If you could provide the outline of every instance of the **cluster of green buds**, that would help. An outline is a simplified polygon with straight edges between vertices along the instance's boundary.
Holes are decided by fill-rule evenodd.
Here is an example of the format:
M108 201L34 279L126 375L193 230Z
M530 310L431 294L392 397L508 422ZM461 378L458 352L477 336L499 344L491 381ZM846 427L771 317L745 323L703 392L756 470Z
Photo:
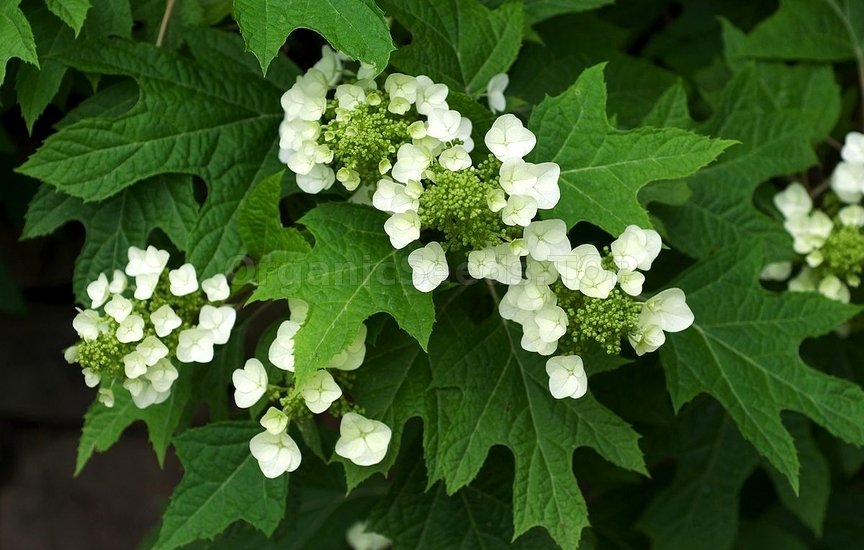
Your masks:
M151 247L144 250L132 246L128 251L128 263L124 271L115 270L110 281L104 272L87 286L87 294L91 302L89 309L81 310L72 323L81 341L65 350L66 361L80 365L86 384L90 387L100 386L98 397L100 402L109 407L114 405L115 385L119 384L129 392L134 403L141 409L166 401L179 374L175 363L209 363L213 358L214 346L228 341L237 315L233 307L221 304L229 297L230 291L226 277L220 274L201 281L200 288L194 266L187 263L174 270L167 270L169 252Z

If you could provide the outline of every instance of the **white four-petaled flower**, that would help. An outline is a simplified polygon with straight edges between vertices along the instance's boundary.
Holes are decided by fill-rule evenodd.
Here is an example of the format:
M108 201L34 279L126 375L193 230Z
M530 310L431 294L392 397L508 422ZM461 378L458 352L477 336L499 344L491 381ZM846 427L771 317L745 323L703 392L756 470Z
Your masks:
M575 399L582 397L587 391L587 378L581 357L576 355L558 356L550 358L546 363L546 371L549 376L549 389L552 396L556 399L563 399L569 397Z
M184 330L180 332L176 352L176 356L179 361L185 363L197 362L200 363L208 363L213 360L214 350L214 342L212 330L196 329Z
M217 274L201 282L201 289L207 294L207 299L211 302L217 302L226 300L230 295L230 288L228 284L226 276L223 274Z
M439 243L432 241L424 247L412 251L408 257L408 263L412 270L412 280L414 287L422 292L431 292L449 277L449 270L444 250Z
M486 92L489 107L493 114L506 110L506 100L503 93L509 84L509 76L505 73L500 73L493 76L487 84Z
M301 393L309 410L315 414L319 414L327 410L331 404L342 396L342 390L335 381L330 373L323 369L317 371L307 382L302 388Z
M250 452L257 461L264 476L271 479L278 477L284 473L296 470L300 465L302 458L299 448L294 440L285 432L275 434L265 431L253 437L250 441Z
M524 127L522 123L514 114L504 114L497 119L485 136L484 142L496 158L503 162L509 159L522 158L530 152L536 144L536 138L532 132Z
M360 466L369 466L381 462L386 454L392 434L391 429L381 422L366 418L356 413L348 412L342 418L340 425L340 437L336 443L335 450L336 454L345 458Z
M268 382L268 377L263 365L258 359L251 358L246 361L243 369L236 369L232 375L232 381L235 388L234 397L236 405L241 408L248 408L253 406L266 393Z

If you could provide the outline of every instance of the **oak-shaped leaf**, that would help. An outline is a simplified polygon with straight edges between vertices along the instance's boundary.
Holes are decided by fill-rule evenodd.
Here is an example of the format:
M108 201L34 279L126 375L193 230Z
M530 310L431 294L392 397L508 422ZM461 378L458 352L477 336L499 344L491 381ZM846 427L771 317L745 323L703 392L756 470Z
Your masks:
M679 128L656 128L644 127L626 131L617 130L609 124L606 113L606 89L603 77L603 64L585 70L576 82L559 96L547 98L534 109L528 127L537 135L537 145L529 158L534 162L556 162L561 168L560 180L561 198L549 216L562 219L571 227L582 220L587 221L617 236L630 224L651 227L647 211L641 205L637 196L639 189L652 181L685 177L716 159L733 141L707 138Z
M857 445L864 445L864 392L856 384L825 374L806 365L797 350L804 339L829 332L860 311L859 307L827 299L816 293L772 293L759 286L758 275L763 264L762 242L747 239L736 246L724 249L685 272L674 284L687 293L687 300L696 318L691 329L671 335L660 352L667 379L667 386L676 409L703 392L711 395L725 407L743 435L780 472L785 475L797 493L799 484L799 461L793 439L781 421L780 411L791 410L804 414L839 438Z

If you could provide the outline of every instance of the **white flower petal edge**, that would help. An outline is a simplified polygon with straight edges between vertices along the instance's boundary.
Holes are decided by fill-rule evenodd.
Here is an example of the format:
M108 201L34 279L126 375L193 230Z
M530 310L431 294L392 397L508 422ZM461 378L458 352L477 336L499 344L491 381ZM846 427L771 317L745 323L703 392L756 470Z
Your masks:
M563 399L569 397L575 399L582 397L587 391L587 378L581 357L577 355L559 356L550 358L546 364L546 371L549 376L549 386L550 392L555 399Z
M340 428L340 439L336 442L335 453L361 466L369 466L381 462L386 454L392 434L391 429L381 422L365 418L361 415L349 412L342 417Z
M409 254L408 263L412 270L412 279L414 287L421 292L431 292L449 277L449 269L443 247L437 242L429 242L425 247L414 250Z
M251 454L255 457L264 476L271 479L278 477L284 473L296 470L302 461L302 456L296 442L285 432L275 434L265 431L258 434L251 439L249 445Z
M329 409L330 405L342 396L342 391L330 373L323 369L317 371L308 381L301 391L303 398L308 409L315 414L319 414Z
M236 405L241 408L249 408L259 401L262 396L266 393L268 381L268 377L262 363L257 358L249 358L242 369L236 369L232 375L232 381L235 388L234 397Z

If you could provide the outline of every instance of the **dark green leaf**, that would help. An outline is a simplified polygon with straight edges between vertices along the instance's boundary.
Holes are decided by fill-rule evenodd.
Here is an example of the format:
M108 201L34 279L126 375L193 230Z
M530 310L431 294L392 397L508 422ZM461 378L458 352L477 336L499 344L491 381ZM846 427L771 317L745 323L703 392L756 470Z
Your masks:
M268 67L292 31L298 28L312 29L326 38L334 48L353 58L376 66L379 72L387 66L390 52L394 49L388 28L381 11L372 0L323 0L313 3L289 2L282 0L234 0L234 14L247 45L247 50L252 52L259 61L262 72L266 74Z
M367 207L346 203L323 203L298 220L315 236L316 243L311 253L299 261L280 263L272 260L262 263L259 286L252 298L258 300L300 298L309 304L309 313L305 323L296 335L295 353L297 386L302 387L306 380L352 342L362 322L375 313L386 312L395 318L401 327L426 347L434 319L434 312L431 295L414 289L407 263L408 250L394 250L383 228L387 215Z
M114 445L127 427L136 421L142 420L147 424L149 437L160 465L162 465L167 449L178 426L190 393L190 377L183 373L172 387L171 395L165 402L140 410L133 402L131 396L127 390L118 385L113 386L115 402L113 407L109 408L96 401L90 407L84 417L84 424L79 444L75 471L75 475L81 472L94 451L104 452Z
M269 536L276 528L284 515L289 476L284 475L274 479L265 478L249 449L249 440L263 429L252 421L212 423L204 427L187 431L175 439L177 453L186 473L175 490L165 514L159 538L153 550L170 550L197 539L213 537L237 520L244 520Z
M195 221L199 205L194 201L191 177L176 175L167 175L150 178L126 189L108 200L97 203L84 203L80 199L63 194L43 184L30 204L22 238L31 238L49 234L69 221L80 221L87 231L87 237L75 266L74 287L78 301L87 303L86 286L101 273L109 274L115 269L123 270L128 262L127 253L129 246L143 246L153 228L161 228L178 248L182 248Z
M709 163L734 142L712 139L674 128L639 128L624 132L610 126L606 116L606 96L601 65L586 70L575 84L560 96L546 99L534 109L528 126L537 136L537 146L530 157L534 162L553 161L561 167L560 184L563 196L550 215L562 219L571 227L580 221L588 221L614 235L620 234L627 225L634 224L647 228L651 226L647 213L637 199L638 190L650 181L685 177Z
M508 3L493 11L486 8L477 0L406 0L396 2L384 1L385 9L412 33L412 43L393 53L391 61L394 66L408 74L425 74L455 90L465 93L475 98L484 93L489 80L498 73L506 73L515 59L522 41L523 15L518 3Z
M731 419L715 401L706 401L688 410L680 420L680 449L677 455L678 468L672 484L657 495L640 520L639 527L651 537L654 550L727 550L732 547L737 530L739 493L746 479L758 464L758 457L751 445L744 441Z
M63 61L84 71L126 75L136 78L141 89L139 102L131 110L116 118L89 118L70 125L48 138L42 147L20 170L53 185L62 191L89 201L107 198L143 178L162 173L183 173L199 175L207 182L210 191L195 226L189 233L187 260L194 264L202 277L229 271L239 260L243 251L236 225L238 209L252 185L278 170L280 165L276 157L278 121L283 117L279 101L282 89L245 71L236 72L228 65L221 74L209 71L171 52L145 44L113 39L107 42L86 43L63 55Z
M240 235L244 246L253 257L259 258L271 252L279 250L304 253L312 249L296 228L285 228L280 219L279 203L282 187L281 183L284 171L281 171L264 179L253 189L239 210L237 223Z
M670 335L660 352L669 391L676 409L702 393L708 393L721 402L738 426L743 436L788 479L796 493L799 487L799 463L793 439L780 420L780 411L787 410L801 412L838 437L859 445L864 444L864 392L856 385L811 369L801 359L797 350L804 338L828 332L861 310L857 307L836 302L815 294L786 292L780 295L769 293L759 285L758 274L763 264L762 247L758 241L745 241L738 245L722 251L685 272L676 283L685 293L696 320L690 330Z

